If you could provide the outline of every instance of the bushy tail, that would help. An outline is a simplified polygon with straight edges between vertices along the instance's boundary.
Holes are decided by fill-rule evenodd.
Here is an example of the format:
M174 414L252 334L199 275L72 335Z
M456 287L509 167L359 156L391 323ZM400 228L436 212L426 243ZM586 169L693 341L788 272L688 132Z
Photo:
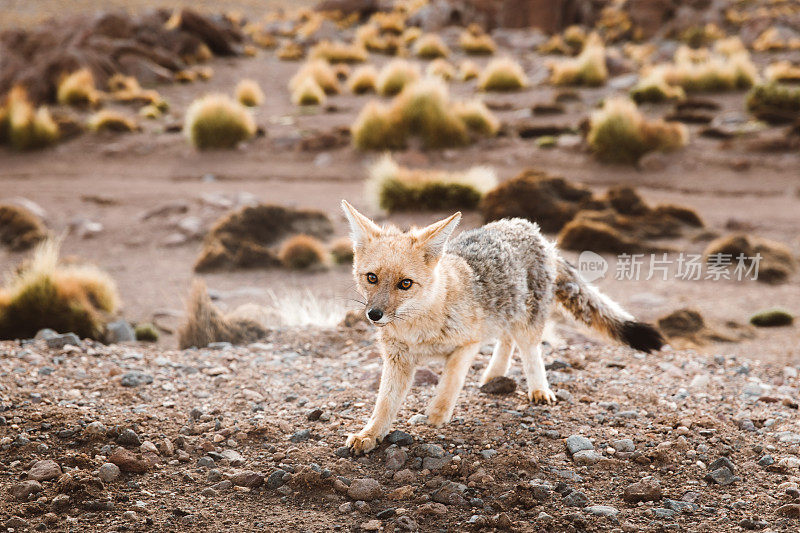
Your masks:
M227 342L238 344L253 342L265 336L266 330L261 324L253 320L241 318L227 317L215 306L209 297L205 283L199 279L194 281L186 308L186 315L184 323L179 327L179 347L183 349L193 347L204 347L213 342Z
M653 325L637 321L618 304L590 284L582 280L573 266L559 256L557 266L556 289L556 300L577 320L617 341L644 352L659 350L665 343L663 336Z

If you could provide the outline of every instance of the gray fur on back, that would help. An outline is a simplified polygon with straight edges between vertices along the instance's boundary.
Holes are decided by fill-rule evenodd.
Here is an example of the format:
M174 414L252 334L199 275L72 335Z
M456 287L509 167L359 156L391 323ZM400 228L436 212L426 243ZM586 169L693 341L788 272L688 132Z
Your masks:
M486 312L487 319L504 329L514 323L526 321L542 327L553 303L555 272L555 248L543 238L537 225L526 220L516 218L496 221L479 228L463 232L449 242L446 252L463 258L475 274L474 287L476 298Z

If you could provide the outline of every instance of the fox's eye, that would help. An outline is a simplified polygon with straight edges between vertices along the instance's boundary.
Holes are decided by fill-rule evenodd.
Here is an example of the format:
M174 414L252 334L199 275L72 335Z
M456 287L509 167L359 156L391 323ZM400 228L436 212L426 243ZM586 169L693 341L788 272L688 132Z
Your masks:
M399 289L403 290L407 290L411 288L414 282L410 279L403 279L397 285Z
M366 274L366 278L369 284L376 284L378 281L378 276L371 272Z

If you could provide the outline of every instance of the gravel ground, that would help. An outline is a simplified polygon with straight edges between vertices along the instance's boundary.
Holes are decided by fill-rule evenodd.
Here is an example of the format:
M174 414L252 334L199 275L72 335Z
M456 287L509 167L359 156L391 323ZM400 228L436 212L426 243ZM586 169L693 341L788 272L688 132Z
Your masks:
M381 365L371 332L363 326L325 331L274 331L263 342L240 348L224 344L197 350L161 351L145 344L103 346L90 341L59 347L60 339L0 343L0 487L0 523L8 530L115 531L167 530L228 531L457 531L489 529L525 531L797 531L800 512L799 472L798 369L685 351L666 351L646 357L628 350L584 341L549 351L548 375L560 401L555 406L532 406L524 400L521 372L515 367L509 376L521 387L501 396L480 391L474 381L488 356L477 361L451 423L440 430L413 423L431 396L439 368L422 369L388 440L367 457L351 458L342 446L347 433L359 429L372 408Z

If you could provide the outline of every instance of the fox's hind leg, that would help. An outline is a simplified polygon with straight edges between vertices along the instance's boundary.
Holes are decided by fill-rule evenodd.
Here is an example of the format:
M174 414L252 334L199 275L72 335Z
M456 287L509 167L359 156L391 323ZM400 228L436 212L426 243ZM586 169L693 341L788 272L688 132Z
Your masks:
M523 367L527 383L529 400L535 403L552 403L556 402L556 397L547 383L546 372L541 352L541 344L542 328L535 328L528 326L514 332L514 339L519 349Z
M509 369L514 346L513 339L509 336L504 336L498 339L489 363L480 380L480 386L495 378L505 376Z

